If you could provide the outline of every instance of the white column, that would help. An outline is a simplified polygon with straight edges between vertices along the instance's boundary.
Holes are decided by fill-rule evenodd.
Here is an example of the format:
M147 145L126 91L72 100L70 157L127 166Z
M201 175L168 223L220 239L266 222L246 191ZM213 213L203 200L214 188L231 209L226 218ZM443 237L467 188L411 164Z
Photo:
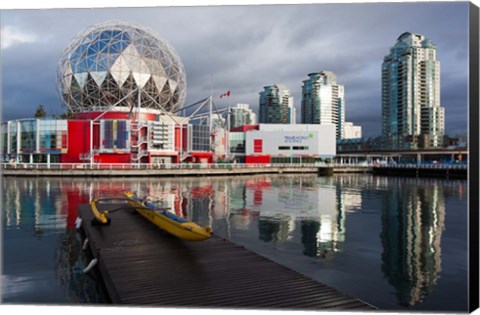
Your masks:
M20 153L21 149L21 125L19 121L17 121L17 146L16 150L17 156Z
M93 164L93 156L94 158L93 149L93 120L90 120L90 164Z
M213 146L212 137L212 106L213 98L214 97L210 96L209 107L209 145L210 151L214 151L213 150L212 144Z
M11 133L10 131L11 121L8 121L7 124L7 154L10 154L11 152Z

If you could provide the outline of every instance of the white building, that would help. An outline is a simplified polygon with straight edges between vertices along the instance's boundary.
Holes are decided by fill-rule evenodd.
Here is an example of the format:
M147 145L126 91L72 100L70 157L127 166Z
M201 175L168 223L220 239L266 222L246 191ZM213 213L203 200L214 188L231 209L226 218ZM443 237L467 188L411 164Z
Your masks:
M278 124L259 124L259 130L250 130L245 133L245 154L250 162L260 161L261 162L265 161L264 157L268 156L270 160L283 157L312 158L320 158L325 159L334 157L336 154L336 146L335 125L324 125L304 124L300 125ZM260 159L256 159L256 157L263 157Z
M344 125L343 135L342 138L345 139L361 139L362 137L362 127L360 126L353 125L353 123L351 122L345 122Z

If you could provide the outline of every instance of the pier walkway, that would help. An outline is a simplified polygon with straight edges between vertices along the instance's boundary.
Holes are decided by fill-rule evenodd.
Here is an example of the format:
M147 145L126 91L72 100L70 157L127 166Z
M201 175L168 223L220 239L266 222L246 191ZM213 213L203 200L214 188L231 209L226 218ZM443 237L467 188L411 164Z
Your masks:
M81 228L88 239L91 252L98 260L97 266L113 304L144 305L171 307L207 307L261 309L319 310L323 309L350 310L370 310L374 307L358 300L347 296L338 291L222 238L214 235L210 239L200 242L187 242L165 234L152 224L140 216L132 214L131 210L121 210L109 214L111 221L110 225L91 225L92 216L89 205L80 205L78 214L82 220ZM113 209L121 206L117 204L109 204L101 207Z

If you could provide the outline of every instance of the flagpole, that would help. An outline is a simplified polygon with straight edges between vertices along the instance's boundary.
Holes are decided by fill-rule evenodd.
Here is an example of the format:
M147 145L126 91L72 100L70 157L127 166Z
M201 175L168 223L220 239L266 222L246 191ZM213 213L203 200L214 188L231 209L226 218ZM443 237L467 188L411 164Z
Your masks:
M227 113L227 118L226 127L225 136L226 158L227 161L230 162L230 148L229 144L230 138L229 140L230 128L230 123L231 107L229 106Z
M212 111L213 93L213 75L211 72L210 77L211 91L209 105L209 141L210 151L214 154L212 138L213 137L212 132Z
M210 134L212 133L212 111L213 93L213 74L210 74L211 92L210 96L209 109L209 118Z
M225 140L226 146L226 159L229 160L230 160L230 148L229 143L230 141L229 137L230 131L230 126L231 108L231 101L229 96L228 103L228 110L226 127L227 129L225 133L226 141ZM230 89L227 91L230 92Z

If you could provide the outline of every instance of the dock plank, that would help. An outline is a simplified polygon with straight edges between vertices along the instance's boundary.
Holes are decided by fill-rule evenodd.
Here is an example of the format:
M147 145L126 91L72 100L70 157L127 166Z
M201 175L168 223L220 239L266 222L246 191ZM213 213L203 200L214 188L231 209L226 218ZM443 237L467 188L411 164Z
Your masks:
M99 261L99 270L113 304L162 306L167 307L212 307L258 309L285 309L308 310L332 309L367 310L375 307L349 296L231 242L214 235L210 239L200 242L191 242L180 240L161 231L155 226L138 215L133 215L131 210L117 211L109 215L112 221L110 225L91 225L92 215L90 205L79 205L79 215L83 220L81 228L89 241L90 250ZM101 209L117 209L119 204L105 204Z

